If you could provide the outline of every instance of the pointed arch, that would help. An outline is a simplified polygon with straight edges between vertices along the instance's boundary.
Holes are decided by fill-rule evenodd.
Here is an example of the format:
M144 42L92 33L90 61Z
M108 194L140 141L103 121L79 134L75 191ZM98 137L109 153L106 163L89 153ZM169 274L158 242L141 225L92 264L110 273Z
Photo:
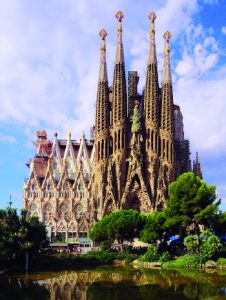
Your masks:
M77 159L77 165L79 169L81 168L86 172L90 173L91 172L90 163L88 152L86 144L85 136L83 132L80 142L80 144Z
M75 155L73 147L71 140L71 135L69 132L67 143L64 154L64 158L63 159L65 163L66 161L66 167L68 172L69 178L74 179L76 171L77 171L77 165L75 157Z
M54 173L61 173L63 165L62 156L61 158L61 153L59 145L57 138L57 134L55 132L55 135L53 141L52 151L50 156L52 160L52 165Z

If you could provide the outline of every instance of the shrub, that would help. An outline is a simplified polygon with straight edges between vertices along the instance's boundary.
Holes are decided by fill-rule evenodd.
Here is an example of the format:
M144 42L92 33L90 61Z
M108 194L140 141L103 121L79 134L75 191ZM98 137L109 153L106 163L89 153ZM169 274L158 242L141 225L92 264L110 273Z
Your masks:
M226 265L226 258L220 258L217 260L217 264L222 265Z
M166 262L171 260L171 256L169 252L167 251L166 251L162 253L160 257L160 261L162 262Z
M191 267L198 266L200 264L200 260L198 256L196 255L189 254L189 255L180 256L174 260L170 261L169 263L165 264L165 266L170 267Z
M152 245L148 247L148 249L145 254L140 257L140 260L143 261L150 262L154 262L159 261L160 257L160 255L159 255L157 247L154 245Z

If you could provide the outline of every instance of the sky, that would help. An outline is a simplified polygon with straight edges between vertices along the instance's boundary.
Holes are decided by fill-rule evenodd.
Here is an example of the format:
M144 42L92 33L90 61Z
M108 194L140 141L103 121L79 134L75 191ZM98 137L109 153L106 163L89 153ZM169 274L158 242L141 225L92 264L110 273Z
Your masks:
M49 139L53 139L53 133L57 130L59 138L66 138L68 131L72 132L72 139L80 139L83 129L89 139L89 128L94 124L96 94L100 55L100 38L98 34L101 28L105 28L108 34L106 38L108 75L109 83L112 83L116 39L117 21L114 14L121 9L125 16L123 20L123 36L126 70L136 70L140 73L139 89L140 93L144 86L149 42L149 13L153 11L158 15L155 23L159 78L161 83L163 60L164 32L168 30L172 35L170 47L174 97L174 103L180 105L183 114L185 137L190 141L192 161L195 157L195 151L199 152L204 178L208 184L216 186L218 197L222 199L221 209L226 211L226 0L158 0L154 1L140 0L33 0L0 0L0 207L6 208L11 194L13 206L19 210L22 206L22 191L24 179L28 177L29 171L25 164L35 153L33 143L36 138L36 130L47 129Z

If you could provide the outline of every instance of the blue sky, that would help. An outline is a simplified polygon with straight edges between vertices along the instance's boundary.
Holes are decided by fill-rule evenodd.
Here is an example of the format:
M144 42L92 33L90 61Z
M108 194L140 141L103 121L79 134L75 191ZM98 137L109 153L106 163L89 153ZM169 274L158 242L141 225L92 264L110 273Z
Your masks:
M185 135L190 141L193 160L197 150L200 154L204 178L208 184L216 185L219 196L222 200L221 210L226 210L226 59L226 0L163 0L157 1L135 0L114 0L106 2L105 0L0 0L0 207L6 207L11 193L14 207L22 208L22 190L24 178L28 177L29 171L24 163L35 154L33 144L38 129L46 129L51 140L56 129L60 138L64 138L70 129L73 139L78 139L83 129L89 137L89 128L94 123L100 40L98 33L101 28L105 28L108 33L106 40L107 46L108 82L112 81L116 36L116 25L115 12L120 9L124 12L123 27L123 38L127 70L137 70L140 75L139 91L142 91L145 79L149 37L149 25L148 14L152 11L156 11L156 39L160 81L163 62L163 33L168 29L171 33L171 58L174 93L174 102L180 105L184 117Z

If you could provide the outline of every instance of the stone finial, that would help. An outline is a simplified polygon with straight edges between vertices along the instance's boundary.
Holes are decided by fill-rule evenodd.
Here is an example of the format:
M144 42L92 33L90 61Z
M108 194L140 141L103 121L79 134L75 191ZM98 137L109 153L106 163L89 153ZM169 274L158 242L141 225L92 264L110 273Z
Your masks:
M85 139L85 133L83 129L81 136L81 139Z
M57 131L55 131L54 136L55 137L57 138L58 134Z
M120 63L124 63L124 55L122 39L122 23L121 21L124 16L124 14L120 11L119 10L116 14L116 18L118 19L117 30L117 38L116 55L116 59L115 63L117 64Z
M153 24L154 22L157 17L155 13L156 12L151 12L148 17Z
M68 139L71 139L71 131L69 131L68 134Z
M172 82L171 74L170 63L170 53L169 40L171 37L171 35L169 31L166 31L163 36L165 40L164 53L164 63L163 74L162 83Z
M148 56L148 65L153 64L157 64L156 52L155 39L155 24L154 22L156 18L156 16L155 12L151 12L148 17L150 20L151 21L150 26L150 44Z
M116 18L117 18L120 23L121 21L122 20L124 16L123 12L119 10L116 14Z
M165 44L164 51L165 57L167 60L168 63L169 61L169 56L170 52L169 41L171 37L171 35L169 31L166 31L163 36L165 40Z
M107 35L107 33L105 29L101 29L99 33L100 36L102 40L105 40L105 38Z
M196 152L196 163L200 163L200 160L198 152Z
M171 37L171 33L168 31L166 31L163 36L166 41L170 41L169 40Z

